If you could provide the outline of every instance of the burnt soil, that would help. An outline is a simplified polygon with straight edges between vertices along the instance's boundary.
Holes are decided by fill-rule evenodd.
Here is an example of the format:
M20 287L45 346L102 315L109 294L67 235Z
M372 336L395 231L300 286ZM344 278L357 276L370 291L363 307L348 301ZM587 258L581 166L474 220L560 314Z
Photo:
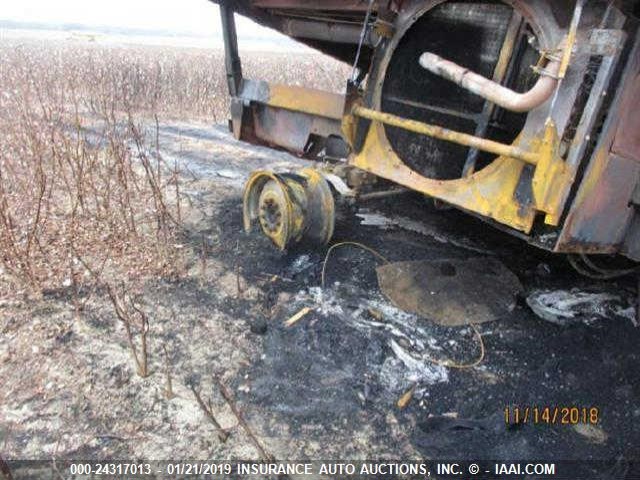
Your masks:
M375 272L378 260L367 252L349 247L336 248L327 264L327 287L320 289L321 271L327 248L300 247L281 253L259 234L242 232L242 183L255 168L290 168L308 163L286 154L237 142L220 126L175 123L162 126L163 156L180 159L189 206L183 234L187 273L179 280L158 279L146 286L145 301L152 316L151 377L136 377L121 328L99 294L89 301L83 319L74 318L66 292L51 293L39 304L5 304L0 309L3 336L0 363L3 401L0 407L0 442L6 458L126 458L257 458L257 454L213 386L212 377L217 375L229 386L252 428L278 459L450 458L476 460L640 460L640 330L625 316L596 312L562 326L538 318L524 302L527 294L539 288L607 292L621 297L621 309L632 306L636 281L598 282L575 275L563 258L542 251L456 210L438 210L418 196L409 194L348 209L339 217L333 241L359 241L395 261L493 256L518 276L524 289L511 315L479 326L486 352L481 365L467 370L426 365L417 376L408 374L392 349L393 329L377 326L368 309L374 305L408 334L423 336L434 357L466 362L478 357L478 343L469 327L447 328L397 312L380 293ZM503 411L507 406L598 407L600 414L597 426L506 424ZM192 384L213 401L213 409L233 435L221 444L188 390ZM402 224L362 225L363 213L421 223L425 229L404 228ZM166 384L161 346L167 346L176 399L167 399L161 394ZM313 310L290 328L282 323L306 305ZM402 411L395 403L415 383L414 399ZM602 477L586 469L583 478Z

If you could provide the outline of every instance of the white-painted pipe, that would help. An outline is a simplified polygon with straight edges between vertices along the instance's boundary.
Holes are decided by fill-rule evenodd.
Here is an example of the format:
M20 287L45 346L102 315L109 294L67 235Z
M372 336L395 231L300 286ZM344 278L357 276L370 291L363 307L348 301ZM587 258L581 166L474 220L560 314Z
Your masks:
M518 93L467 69L453 62L449 61L429 52L424 52L418 61L422 67L435 74L443 77L501 107L514 112L527 112L545 103L553 94L558 82L557 76L560 66L560 61L553 60L548 63L545 69L547 73L542 75L531 89L524 93Z

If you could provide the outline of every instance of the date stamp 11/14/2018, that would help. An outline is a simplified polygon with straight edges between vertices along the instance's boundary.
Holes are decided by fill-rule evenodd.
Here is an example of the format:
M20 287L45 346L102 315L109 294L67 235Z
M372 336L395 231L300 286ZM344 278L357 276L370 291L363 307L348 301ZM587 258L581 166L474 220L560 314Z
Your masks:
M601 413L599 408L594 406L562 405L517 405L504 407L504 419L506 424L513 425L519 424L548 425L567 425L569 426L581 424L588 425L597 425L601 419Z

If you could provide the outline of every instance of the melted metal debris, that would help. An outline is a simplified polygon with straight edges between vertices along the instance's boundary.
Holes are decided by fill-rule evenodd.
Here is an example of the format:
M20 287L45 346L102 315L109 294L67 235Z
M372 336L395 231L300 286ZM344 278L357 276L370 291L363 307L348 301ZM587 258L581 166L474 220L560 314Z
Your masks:
M507 316L515 308L517 295L522 291L522 286L517 276L496 259L489 257L473 257L464 259L447 259L395 262L380 266L376 269L380 288L386 297L390 299L397 307L444 326L456 326L493 321Z
M545 320L560 325L565 325L582 321L588 324L599 319L624 318L631 320L636 326L637 324L633 307L629 307L627 302L619 295L611 293L596 293L581 291L577 289L570 290L547 290L535 291L526 298L527 303L536 315Z

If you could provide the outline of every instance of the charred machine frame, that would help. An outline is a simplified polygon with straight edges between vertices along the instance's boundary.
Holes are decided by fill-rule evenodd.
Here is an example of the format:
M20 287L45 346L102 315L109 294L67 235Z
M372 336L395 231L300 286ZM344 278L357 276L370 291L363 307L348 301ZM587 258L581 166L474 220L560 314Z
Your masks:
M563 0L516 0L476 1L446 0L218 0L222 17L228 84L231 97L231 130L237 139L284 149L309 158L334 159L317 168L293 172L255 171L245 188L244 209L245 229L256 222L280 249L305 238L327 243L333 233L334 195L359 196L392 194L400 189L416 191L480 217L536 245L555 252L575 254L618 254L640 261L640 40L637 21L639 1ZM343 95L243 78L233 14L239 13L354 67Z

